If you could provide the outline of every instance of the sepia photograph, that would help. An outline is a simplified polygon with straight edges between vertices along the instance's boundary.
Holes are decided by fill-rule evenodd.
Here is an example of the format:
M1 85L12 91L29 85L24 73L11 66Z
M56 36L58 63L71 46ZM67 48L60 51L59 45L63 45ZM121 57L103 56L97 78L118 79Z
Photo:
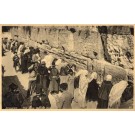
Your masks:
M134 36L134 25L14 25L4 26L3 24L1 36L2 46L2 85L2 109L29 109L38 109L42 110L47 109L51 110L56 109L62 110L66 109L71 110L111 110L116 109L121 110L134 109Z

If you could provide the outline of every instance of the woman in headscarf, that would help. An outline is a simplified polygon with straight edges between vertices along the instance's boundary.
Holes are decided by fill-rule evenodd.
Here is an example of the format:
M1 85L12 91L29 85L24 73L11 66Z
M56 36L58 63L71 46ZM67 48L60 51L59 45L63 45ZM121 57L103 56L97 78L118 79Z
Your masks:
M78 101L80 108L86 108L86 103L85 96L86 98L86 93L88 86L89 81L88 76L88 71L86 70L81 70L76 74L76 78L78 76L80 76L79 85L79 89L78 93L79 91L78 96Z
M120 105L122 94L128 85L127 81L121 80L123 81L121 81L113 86L109 95L109 103L108 107L111 108L119 108L120 106Z
M95 72L94 71L91 75L90 79L91 79L88 85L88 88L86 94L86 102L89 102L87 104L87 108L96 108L97 106L98 97L98 93L99 85L97 83L97 73Z
M98 97L99 95L98 106L97 108L102 108L103 109L108 108L109 95L112 87L113 86L111 80L112 80L112 76L111 75L107 75L106 78L105 82L104 80L103 83L102 82L101 86L99 90Z
M67 81L68 85L68 90L72 95L73 97L74 95L74 88L75 90L74 85L74 81L75 77L72 69L70 69L69 72Z

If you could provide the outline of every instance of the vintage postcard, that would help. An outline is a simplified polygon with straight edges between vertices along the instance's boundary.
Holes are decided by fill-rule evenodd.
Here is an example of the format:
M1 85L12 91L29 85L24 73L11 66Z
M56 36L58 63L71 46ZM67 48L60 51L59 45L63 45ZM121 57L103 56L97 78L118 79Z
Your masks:
M106 110L134 110L134 36L134 25L70 25L66 24L64 25L1 25L1 57L2 61L1 66L2 85L1 96L1 109L4 110L43 110Z

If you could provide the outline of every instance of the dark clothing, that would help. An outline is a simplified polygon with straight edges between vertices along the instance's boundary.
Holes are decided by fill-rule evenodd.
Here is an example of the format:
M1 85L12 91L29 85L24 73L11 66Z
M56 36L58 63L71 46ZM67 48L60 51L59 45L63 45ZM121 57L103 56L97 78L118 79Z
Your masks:
M113 85L112 84L110 81L103 81L103 82L100 89L99 90L99 94L98 94L100 99L108 100L111 89Z
M39 96L34 96L32 102L32 107L35 108L43 106L42 105L42 103Z
M133 84L128 84L127 88L125 89L122 95L121 100L123 102L129 101L128 100L133 98L134 87Z
M34 96L32 102L32 106L33 108L40 107L50 108L51 106L48 96L46 94L42 94L39 96Z
M47 67L43 66L40 65L38 68L38 73L36 81L37 85L36 92L37 90L37 94L38 93L42 92L42 90L47 94L49 80L48 75L48 71Z
M79 88L79 84L80 76L76 77L75 76L74 82L74 86L75 90L77 88Z
M12 46L11 50L13 53L17 52L17 50L16 46Z
M88 88L86 94L86 101L98 101L98 92L99 86L94 78L88 85Z
M41 94L41 100L42 106L46 108L50 108L51 106L50 101L47 95L43 94Z
M32 52L29 52L28 55L28 67L30 67L32 63Z
M109 81L103 81L103 82L100 89L99 90L99 94L98 92L99 97L98 108L108 108L109 95L112 87L113 86L111 82Z
M13 58L14 64L13 66L15 67L15 70L17 66L20 67L19 58L16 54Z
M63 76L64 76L68 75L69 67L68 66L64 66L62 67L61 67L60 71L60 75Z
M98 108L101 109L99 108L105 109L103 108L108 108L108 100L98 99L98 104L97 108Z
M22 94L17 93L19 94L15 94L11 92L12 93L7 93L6 97L6 101L5 104L6 102L6 107L10 107L21 108L21 104L23 103L23 99L21 95Z
M28 55L26 54L22 54L21 59L21 67L22 73L27 73L28 71Z

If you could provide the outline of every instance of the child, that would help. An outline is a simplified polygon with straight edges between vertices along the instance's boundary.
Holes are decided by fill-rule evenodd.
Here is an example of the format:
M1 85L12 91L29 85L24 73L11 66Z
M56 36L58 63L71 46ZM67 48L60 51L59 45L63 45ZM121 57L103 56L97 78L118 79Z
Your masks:
M19 58L17 54L17 52L15 52L14 55L13 59L14 65L13 65L16 71L17 71L17 65L19 70L20 67Z

